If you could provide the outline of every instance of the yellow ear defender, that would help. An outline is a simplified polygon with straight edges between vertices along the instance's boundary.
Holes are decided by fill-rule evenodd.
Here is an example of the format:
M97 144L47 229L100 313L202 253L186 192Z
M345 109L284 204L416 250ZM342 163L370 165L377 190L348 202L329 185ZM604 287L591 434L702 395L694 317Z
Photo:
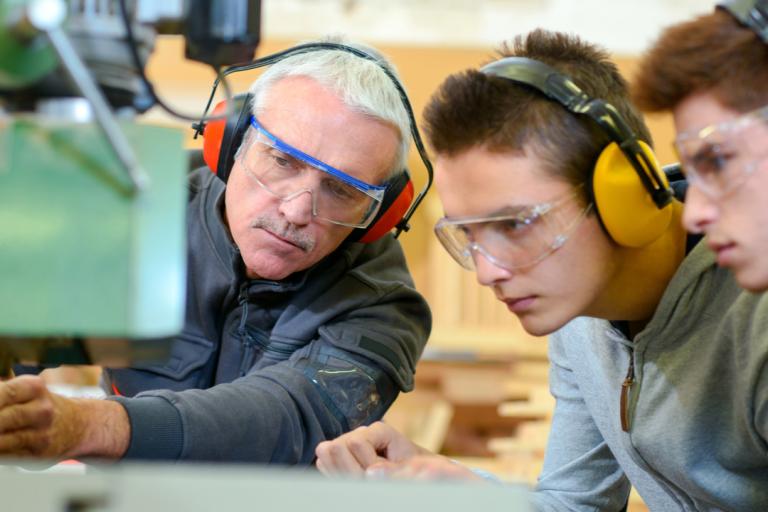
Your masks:
M595 204L604 226L612 238L620 245L631 247L641 247L649 244L658 238L669 227L673 209L666 206L659 208L643 184L635 169L617 143L613 142L603 149L594 167L592 178L592 187ZM666 189L670 185L660 167L652 150L645 142L637 141L647 160L653 163L651 169L659 175L660 181Z
M651 148L637 138L616 109L604 100L591 98L576 85L572 79L542 62L522 57L508 57L484 66L481 70L484 74L503 78L532 87L563 106L573 114L589 116L613 141L601 151L593 170L591 188L597 212L603 225L611 238L620 245L630 247L642 247L656 240L668 228L673 211L669 206L673 198L672 190Z

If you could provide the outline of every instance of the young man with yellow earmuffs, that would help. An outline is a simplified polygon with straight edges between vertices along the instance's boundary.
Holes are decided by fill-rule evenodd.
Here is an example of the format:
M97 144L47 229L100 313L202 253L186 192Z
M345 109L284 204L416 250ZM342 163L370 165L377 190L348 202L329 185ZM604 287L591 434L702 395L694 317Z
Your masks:
M766 379L765 373L742 358L766 361L768 342L756 353L745 352L743 340L751 335L751 318L761 312L760 298L742 292L729 272L718 267L700 237L687 235L681 224L682 210L649 148L650 135L629 100L626 83L603 51L572 36L537 30L501 50L503 58L480 69L449 76L433 96L424 113L427 135L436 156L436 185L447 216L436 225L436 234L459 265L476 270L479 283L492 288L529 333L549 336L550 389L557 400L544 465L533 497L537 510L622 510L633 485L651 510L762 510L768 502L768 465L765 434L754 427L765 420L765 397L757 404L745 378ZM317 466L325 473L351 472L409 478L480 478L474 471L416 446L384 423L375 423L319 445Z
M340 47L337 41L325 41L263 58L258 64L275 63L251 86L250 99L224 111L233 113L227 120L209 119L204 134L207 165L189 176L187 315L183 332L173 340L171 359L159 365L104 371L109 400L70 400L50 393L38 377L23 376L0 384L0 456L82 457L311 464L317 443L380 418L401 391L412 388L414 368L428 337L432 320L427 304L414 287L400 246L389 231L407 220L413 190L404 168L412 132L421 150L409 103L389 64L367 47Z

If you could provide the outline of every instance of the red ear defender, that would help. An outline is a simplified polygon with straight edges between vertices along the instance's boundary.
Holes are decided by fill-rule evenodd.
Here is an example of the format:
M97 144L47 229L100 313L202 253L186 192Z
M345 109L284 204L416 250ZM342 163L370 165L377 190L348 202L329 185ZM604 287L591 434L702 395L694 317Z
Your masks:
M248 128L251 115L251 94L241 94L220 102L213 109L211 117L220 118L206 122L203 132L203 156L204 160L211 171L226 182L233 164L235 155Z
M223 137L227 121L223 118L207 122L203 132L203 157L205 162L214 174L217 174L218 161ZM211 114L212 118L222 116L226 111L226 101L220 101L214 108Z
M388 233L398 225L405 215L413 201L414 195L414 186L406 170L389 181L379 212L372 222L367 228L353 231L348 240L369 243L376 241Z

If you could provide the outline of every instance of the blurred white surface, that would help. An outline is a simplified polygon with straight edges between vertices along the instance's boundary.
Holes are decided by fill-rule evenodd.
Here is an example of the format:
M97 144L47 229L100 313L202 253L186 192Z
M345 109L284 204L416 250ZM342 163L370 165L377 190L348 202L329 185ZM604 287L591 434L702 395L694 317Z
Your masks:
M665 26L711 11L716 3L711 0L424 0L262 0L263 15L262 28L265 37L287 39L310 39L329 33L341 33L376 44L426 45L431 46L494 47L501 41L540 27L552 30L571 32L604 46L614 53L629 56L638 54L647 48Z

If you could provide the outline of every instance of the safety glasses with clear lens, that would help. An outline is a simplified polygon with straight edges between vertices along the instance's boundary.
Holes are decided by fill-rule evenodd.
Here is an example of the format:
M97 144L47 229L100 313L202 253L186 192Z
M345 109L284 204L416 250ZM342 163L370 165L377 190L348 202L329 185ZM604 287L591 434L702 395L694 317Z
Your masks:
M367 227L375 217L379 209L387 186L368 184L305 153L278 138L265 129L256 118L252 116L251 125L238 156L239 161L248 175L262 188L283 201L291 200L305 193L309 193L312 199L312 212L314 216L336 224L358 228Z
M584 207L578 202L579 193L575 190L566 196L553 201L521 208L514 212L484 217L444 218L438 221L435 227L435 233L446 250L461 266L468 270L475 270L474 259L478 253L498 267L513 271L530 267L540 262L563 245L592 208L592 203Z
M714 199L725 196L744 183L765 159L768 155L768 105L724 123L710 126L696 132L681 133L674 142L684 171L691 184L698 186L705 194Z

